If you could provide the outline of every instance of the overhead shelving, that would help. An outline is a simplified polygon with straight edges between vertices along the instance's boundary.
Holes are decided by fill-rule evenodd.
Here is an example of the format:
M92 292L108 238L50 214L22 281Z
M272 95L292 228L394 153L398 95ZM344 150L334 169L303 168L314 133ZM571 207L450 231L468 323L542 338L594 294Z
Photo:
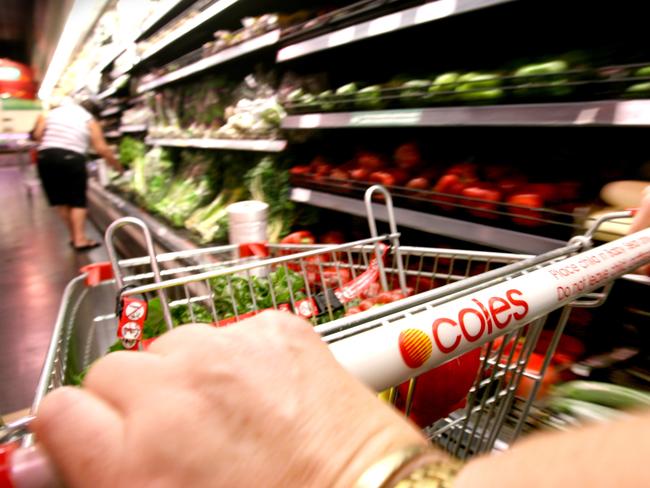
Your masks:
M174 30L162 39L147 48L140 57L140 62L147 60L168 46L211 20L216 16L229 7L237 3L240 0L221 0L214 3Z
M634 126L650 126L650 100L635 100L623 101L607 100L606 101L485 106L463 106L414 109L404 109L323 113L315 113L287 116L282 123L282 127L286 129L341 128L463 126Z
M232 47L223 50L212 55L197 61L141 84L137 89L137 93L143 93L159 87L198 73L223 63L258 50L276 44L280 38L280 30L277 29Z
M148 138L144 141L150 145L212 149L240 150L245 151L276 152L281 152L287 147L287 141L283 140L257 140L251 139L249 140L197 138L191 139L164 139Z
M356 24L322 35L286 46L278 51L276 61L282 62L308 55L317 52L370 38L444 18L480 9L510 2L515 0L438 0L389 14L364 22Z

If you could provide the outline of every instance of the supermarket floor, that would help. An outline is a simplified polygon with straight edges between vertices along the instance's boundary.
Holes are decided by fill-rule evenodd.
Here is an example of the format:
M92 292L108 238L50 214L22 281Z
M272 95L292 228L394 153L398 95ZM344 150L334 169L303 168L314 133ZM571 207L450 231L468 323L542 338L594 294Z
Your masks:
M3 155L0 168L0 413L4 414L29 406L32 400L64 288L71 278L77 275L80 267L92 261L106 260L104 247L85 254L76 253L70 248L65 226L48 206L38 184L26 186L25 181L36 183L33 177L27 177L19 167L6 164L13 162ZM89 233L93 239L101 239L99 233L89 225ZM31 197L27 187L32 188Z

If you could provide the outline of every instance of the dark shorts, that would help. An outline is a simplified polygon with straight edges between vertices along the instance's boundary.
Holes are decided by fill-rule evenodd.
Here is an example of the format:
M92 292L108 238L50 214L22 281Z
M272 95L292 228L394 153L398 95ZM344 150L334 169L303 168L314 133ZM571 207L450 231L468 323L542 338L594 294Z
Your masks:
M86 159L84 155L63 149L49 148L38 152L38 172L50 206L64 205L74 207L86 208L86 190L87 182Z

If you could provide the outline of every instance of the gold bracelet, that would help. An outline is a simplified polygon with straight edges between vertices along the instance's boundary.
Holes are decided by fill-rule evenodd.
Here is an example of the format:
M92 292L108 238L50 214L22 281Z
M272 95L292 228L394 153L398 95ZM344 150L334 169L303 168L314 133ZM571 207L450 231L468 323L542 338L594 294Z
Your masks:
M354 486L355 488L449 488L456 475L464 463L425 446L418 445L404 448L385 457L365 471Z

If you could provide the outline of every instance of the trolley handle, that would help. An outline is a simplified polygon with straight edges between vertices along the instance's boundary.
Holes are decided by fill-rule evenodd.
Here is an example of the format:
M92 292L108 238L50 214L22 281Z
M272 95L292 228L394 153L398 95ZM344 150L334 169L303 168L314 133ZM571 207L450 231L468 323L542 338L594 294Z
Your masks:
M124 283L114 242L114 237L117 230L126 226L131 225L139 227L144 236L147 252L149 256L151 268L154 275L154 282L161 283L162 279L158 262L151 234L146 224L140 219L132 217L123 217L110 224L105 233L105 239L109 258L113 268L114 274L120 294L119 299L124 288ZM164 288L159 287L157 293L161 303L164 317L168 330L173 329L173 323L166 294Z

